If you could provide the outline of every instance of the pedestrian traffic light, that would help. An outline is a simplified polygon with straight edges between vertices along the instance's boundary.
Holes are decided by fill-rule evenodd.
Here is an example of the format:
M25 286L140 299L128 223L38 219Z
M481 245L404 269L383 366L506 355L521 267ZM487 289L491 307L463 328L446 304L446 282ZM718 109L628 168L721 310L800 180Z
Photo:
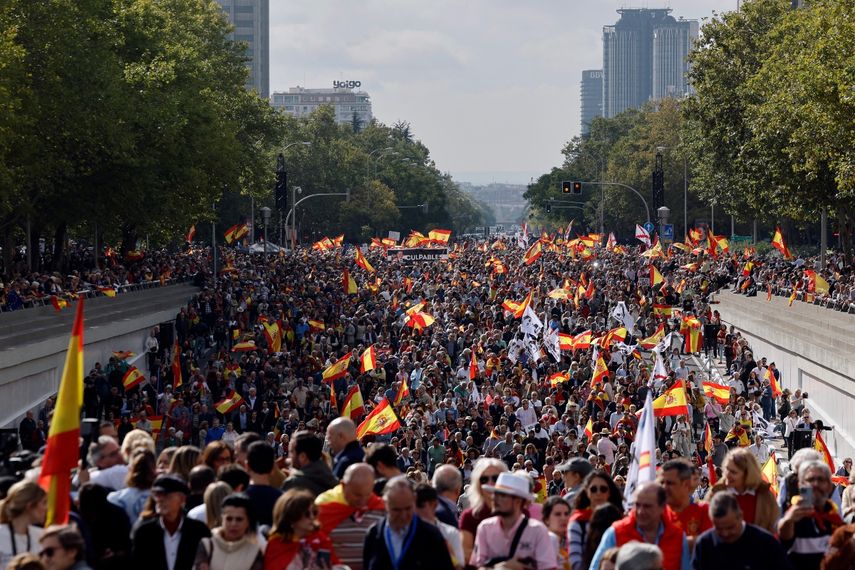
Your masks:
M562 181L562 193L568 194L572 192L572 188L573 182L569 181Z
M572 193L575 194L581 194L582 192L582 182L577 181L573 181L572 184Z

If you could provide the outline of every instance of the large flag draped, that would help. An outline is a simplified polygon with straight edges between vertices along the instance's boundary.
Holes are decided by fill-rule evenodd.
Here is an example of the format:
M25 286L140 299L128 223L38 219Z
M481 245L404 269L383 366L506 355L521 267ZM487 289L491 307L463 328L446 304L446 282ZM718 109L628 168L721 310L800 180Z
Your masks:
M642 413L636 436L633 458L630 465L625 492L625 501L628 505L632 505L634 492L641 484L656 480L656 449L655 420L653 412L653 403L650 391L648 391Z
M55 409L49 432L45 454L42 463L38 483L47 493L47 511L45 526L68 523L70 507L70 496L71 470L77 467L79 457L80 411L83 399L84 321L84 305L82 297L78 303Z

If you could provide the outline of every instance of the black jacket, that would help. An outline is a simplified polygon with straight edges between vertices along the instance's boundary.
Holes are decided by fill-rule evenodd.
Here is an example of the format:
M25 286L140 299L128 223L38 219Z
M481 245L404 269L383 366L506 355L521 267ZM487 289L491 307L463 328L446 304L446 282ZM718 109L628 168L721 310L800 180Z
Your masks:
M413 570L428 568L432 570L454 570L447 545L438 528L423 521L419 517L414 517L415 531L412 541L398 567L402 569ZM386 520L380 522L371 527L366 537L363 558L363 569L368 570L394 570L385 540Z
M166 556L163 539L163 531L158 518L153 518L139 524L132 534L132 567L139 570L167 569ZM202 538L211 537L210 531L206 525L198 521L185 517L181 529L181 536L175 566L176 570L188 570L192 568L199 544Z

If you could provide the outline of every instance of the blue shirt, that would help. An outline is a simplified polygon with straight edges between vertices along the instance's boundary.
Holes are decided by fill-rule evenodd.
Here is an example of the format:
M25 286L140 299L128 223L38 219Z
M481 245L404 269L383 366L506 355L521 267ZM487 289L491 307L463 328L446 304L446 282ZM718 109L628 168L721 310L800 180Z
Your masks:
M605 532L591 562L589 568L594 569L599 568L601 559L604 553L609 549L617 546L615 531L613 527ZM691 556L689 552L688 542L684 533L682 543L681 565L680 566L681 570L691 570ZM664 532L664 526L660 523L656 539L656 544L658 544ZM640 528L636 528L643 537L643 534Z

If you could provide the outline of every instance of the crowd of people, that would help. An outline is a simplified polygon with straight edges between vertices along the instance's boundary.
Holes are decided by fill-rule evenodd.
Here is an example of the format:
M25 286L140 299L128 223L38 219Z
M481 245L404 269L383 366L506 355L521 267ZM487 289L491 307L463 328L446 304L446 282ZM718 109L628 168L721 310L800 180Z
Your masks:
M318 247L270 257L227 253L225 267L176 317L174 331L154 331L144 347L115 347L142 353L144 361L120 353L90 371L84 381L84 417L98 421L74 481L72 523L45 528L45 492L33 481L54 401L28 415L21 424L21 441L32 466L0 487L0 568L320 569L494 568L560 570L721 568L849 568L855 558L854 500L839 481L851 471L851 461L834 474L819 452L796 443L795 432L816 429L806 393L772 390L787 383L715 310L715 294L743 280L744 253L605 247L559 237L540 239L541 255L533 259L531 244L509 239L454 245L446 260L408 263L380 248ZM687 405L678 414L656 417L656 480L635 485L635 438L644 401L683 386ZM693 367L689 353L704 351L723 369L728 395L722 399L705 393L706 374ZM766 439L785 435L790 472L780 480L763 472L773 452ZM381 407L391 407L398 423L365 433L364 418ZM131 366L149 370L145 381L124 387Z

